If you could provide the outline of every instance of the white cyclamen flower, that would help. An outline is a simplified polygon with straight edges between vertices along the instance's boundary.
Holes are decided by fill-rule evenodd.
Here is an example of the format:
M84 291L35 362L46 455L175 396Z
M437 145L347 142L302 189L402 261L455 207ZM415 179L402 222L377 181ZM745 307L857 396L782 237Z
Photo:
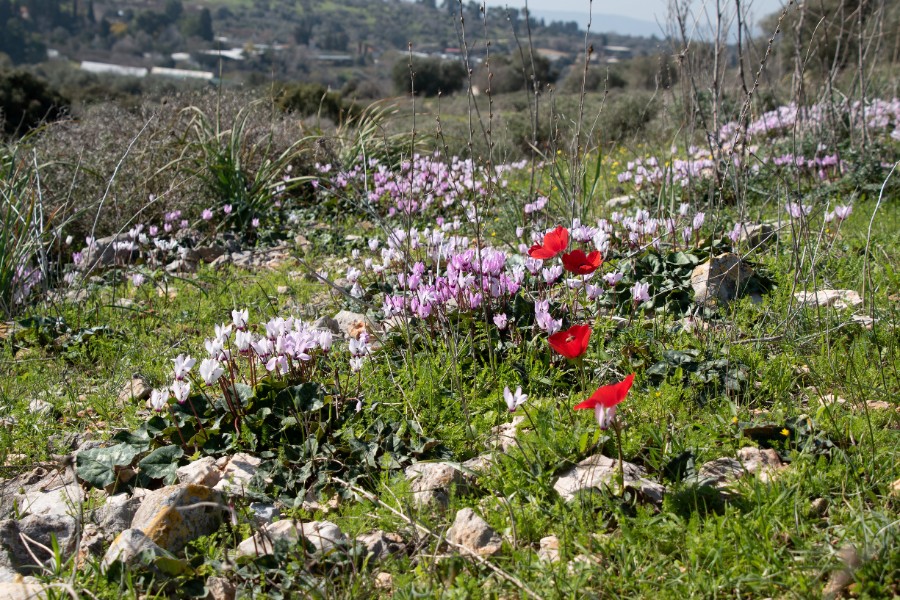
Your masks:
M522 404L527 401L527 395L522 393L521 386L517 386L516 392L512 393L508 386L504 388L504 398L510 412L513 412Z
M207 386L210 386L217 382L224 372L218 360L210 359L204 359L201 363L199 369L200 375Z

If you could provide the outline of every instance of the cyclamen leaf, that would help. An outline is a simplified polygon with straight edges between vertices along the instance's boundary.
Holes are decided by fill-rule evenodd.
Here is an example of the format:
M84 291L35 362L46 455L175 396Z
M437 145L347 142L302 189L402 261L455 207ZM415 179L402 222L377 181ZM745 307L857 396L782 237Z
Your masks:
M116 472L116 467L129 466L139 451L129 443L122 443L111 447L90 449L78 453L76 459L76 470L78 477L94 487L103 488L115 482L117 477Z
M172 445L156 449L140 461L138 465L142 473L153 479L163 479L166 484L170 484L175 481L178 464L178 459L183 456L183 451L181 447Z

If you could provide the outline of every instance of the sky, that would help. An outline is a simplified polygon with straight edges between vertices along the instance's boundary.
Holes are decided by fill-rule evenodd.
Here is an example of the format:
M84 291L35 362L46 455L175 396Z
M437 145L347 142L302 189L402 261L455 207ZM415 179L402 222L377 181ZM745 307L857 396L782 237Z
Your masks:
M668 0L593 0L591 11L594 14L618 15L650 22L666 20ZM529 8L535 13L539 11L544 12L548 11L578 13L588 13L589 0L528 0ZM780 9L787 0L745 0L741 3L747 6L756 19L776 11ZM520 7L524 6L524 0L488 0L488 4L501 6ZM704 3L714 7L713 0L693 0L694 10L700 11ZM723 4L734 7L734 0L722 0Z

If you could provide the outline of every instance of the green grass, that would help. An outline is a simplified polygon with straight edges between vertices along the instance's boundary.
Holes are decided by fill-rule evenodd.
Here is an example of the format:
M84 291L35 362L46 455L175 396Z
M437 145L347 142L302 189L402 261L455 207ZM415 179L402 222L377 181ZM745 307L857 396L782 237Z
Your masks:
M895 224L900 221L900 205L891 199L881 205L869 240L867 231L875 200L859 201L838 237L797 273L789 233L783 231L778 245L753 259L770 273L778 286L757 306L746 298L722 309L708 332L679 331L672 316L640 317L621 330L600 320L585 361L586 386L572 367L552 365L546 345L539 338L492 354L481 329L422 331L412 347L398 335L365 373L367 418L411 419L463 461L485 451L489 429L509 419L501 394L504 385L522 385L529 398L519 443L478 480L473 490L453 496L448 511L414 510L407 504L408 483L373 470L369 481L380 502L345 500L330 514L295 511L295 517L333 519L349 536L380 528L416 539L421 553L362 568L337 568L324 582L326 596L354 598L376 596L372 575L379 570L393 574L394 598L521 598L525 592L472 561L450 556L385 505L438 534L445 532L458 508L474 506L505 539L504 552L492 562L541 597L818 598L831 571L840 566L836 552L844 544L853 544L864 559L851 590L856 597L883 598L900 594L900 541L897 528L900 500L889 489L900 476L900 418L896 399L900 390L900 350L897 337L900 246ZM60 451L46 444L56 434L91 432L100 437L141 424L138 404L117 407L115 394L132 373L139 372L161 387L168 381L172 358L183 351L203 356L202 345L216 323L227 321L233 308L248 308L255 322L291 313L309 320L341 309L324 285L304 280L295 264L273 271L203 270L195 277L164 281L173 298L148 284L138 289L113 277L87 288L84 300L35 304L26 316L62 318L72 331L26 330L3 343L0 358L0 406L19 423L0 431L0 458L16 471ZM641 464L670 487L660 509L604 492L566 504L551 489L558 473L598 450L615 457L614 439L598 430L590 415L569 410L596 387L630 371L639 373L632 393L622 406L624 458ZM743 433L752 427L792 427L803 422L810 430L774 444L791 463L768 484L751 477L739 481L728 499L662 474L671 460L689 451L698 465L759 442ZM696 378L672 375L655 385L645 372L668 350L694 350L747 366L748 384L740 394L705 388ZM872 331L849 323L849 311L796 309L792 291L828 287L863 290L867 243L870 257L865 311L878 319ZM303 259L316 266L350 253L344 235L358 232L358 217L329 215L329 236L309 235L315 247ZM75 582L100 598L137 597L148 585L134 572L111 582L92 565L75 571ZM196 542L187 559L201 575L251 530L244 523ZM551 566L537 561L538 540L552 534L560 537L562 562ZM301 560L284 566L286 580L298 584L307 573ZM47 400L55 409L48 415L31 414L27 407L35 397ZM499 219L494 238L509 240L514 221ZM110 329L74 344L77 333L103 325ZM248 594L260 582L242 571L239 578ZM815 515L810 507L817 498L827 499L827 512ZM819 405L824 393L842 397L847 403ZM611 181L615 157L606 159L604 177ZM518 198L527 183L519 180L509 195ZM875 400L889 403L889 410L867 408ZM813 441L828 443L828 452L816 451ZM126 309L116 304L123 296L133 301ZM591 211L606 212L599 197ZM588 567L569 562L582 554Z

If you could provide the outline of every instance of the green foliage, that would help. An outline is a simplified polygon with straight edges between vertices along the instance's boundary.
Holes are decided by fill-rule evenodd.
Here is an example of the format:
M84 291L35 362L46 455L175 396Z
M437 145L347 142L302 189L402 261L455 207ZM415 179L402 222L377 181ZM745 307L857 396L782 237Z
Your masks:
M392 70L392 79L395 90L399 93L409 94L414 90L416 94L427 96L435 96L439 94L448 95L463 88L465 82L466 72L461 62L414 56L408 59L402 58L397 60Z
M339 123L354 111L352 105L345 106L340 93L329 91L324 85L312 83L297 83L285 87L277 96L277 102L280 108L287 112L296 112L300 117L320 116L329 119L335 123Z
M58 119L66 114L69 102L43 80L25 71L17 70L8 72L0 71L0 117L2 121L4 133L10 136L20 136L44 123Z
M391 472L403 469L419 459L442 455L438 442L425 436L417 423L402 418L369 420L336 391L311 382L295 383L265 379L253 389L239 384L232 388L230 403L222 396L210 398L211 390L193 394L184 405L175 405L171 411L154 417L133 432L117 434L120 444L79 453L76 465L79 476L92 486L101 488L116 484L120 471L136 463L139 485L148 485L155 481L173 483L177 468L189 452L219 456L240 451L250 451L265 458L256 481L262 494L299 506L309 494L316 495L328 490L349 494L349 490L335 483L335 478L350 484L371 487L382 471ZM230 406L237 402L241 415L236 420Z
M232 211L227 217L235 230L250 235L252 221L267 214L273 203L273 196L278 190L289 191L312 178L308 176L292 174L288 167L299 162L311 138L299 138L282 151L274 148L272 131L252 131L248 127L253 109L252 105L239 110L230 126L221 122L219 113L211 117L198 107L189 107L184 111L192 117L188 129L188 146L193 152L165 168L169 169L186 160L191 170L207 187L217 207L231 205Z
M590 67L586 73L581 65L575 65L562 83L561 90L567 93L580 93L583 85L585 92L601 92L607 90L626 87L628 83L622 73L623 68L607 67Z

